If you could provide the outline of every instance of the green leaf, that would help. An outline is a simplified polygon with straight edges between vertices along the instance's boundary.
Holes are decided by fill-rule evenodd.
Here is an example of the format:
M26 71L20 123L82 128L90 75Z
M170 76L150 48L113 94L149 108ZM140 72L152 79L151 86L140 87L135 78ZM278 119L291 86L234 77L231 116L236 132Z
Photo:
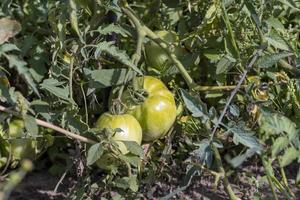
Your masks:
M119 155L119 158L126 162L131 164L131 165L135 167L139 167L141 163L141 161L140 157L134 155L130 155L126 154L128 155Z
M102 144L100 143L98 143L93 145L89 148L87 156L87 165L91 165L93 164L102 156L103 152Z
M222 57L220 61L219 61L217 65L216 72L217 75L225 73L227 73L234 64L236 61L235 59L228 55L224 55L226 56Z
M280 164L283 168L284 167L290 164L296 159L298 158L300 152L296 149L293 147L289 147L291 148L286 149L283 155L280 159Z
M236 127L228 127L228 131L232 132L233 134L233 140L235 144L239 144L240 143L252 149L255 149L256 153L260 154L262 149L261 144L260 146L259 140L253 135L256 134L252 131L244 129L240 127L234 126Z
M212 163L213 159L213 152L211 148L210 143L207 139L205 139L201 141L198 148L192 152L193 158L195 158L198 162L203 163L209 167Z
M118 49L118 47L114 45L114 42L110 42L104 41L105 42L100 42L97 46L95 53L95 59L99 59L100 55L104 52L108 53L109 54L117 60L122 63L131 68L136 72L141 75L142 75L142 72L133 64L131 60L128 56L124 50L122 50Z
M125 78L128 71L127 69L108 69L94 70L92 71L85 68L84 71L86 75L87 75L89 80L89 84L91 88L99 88L99 89L108 87L120 85L125 83ZM127 81L130 81L132 78L134 74L135 73L131 72Z
M120 178L115 181L116 187L124 189L128 189L128 188L132 190L133 192L137 192L138 191L138 187L137 178L136 176L131 176L129 177L124 177Z
M123 28L119 25L115 24L110 24L107 26L103 27L99 27L97 30L100 34L105 35L112 33L120 34L121 36L125 37L131 34L127 31L127 30Z
M282 53L277 53L269 55L265 55L263 56L258 60L256 65L261 68L268 68L273 66L274 65L280 60L287 57L294 55L293 53L281 52Z
M29 134L29 135L33 136L37 136L38 134L38 128L35 118L31 116L27 115L26 115L24 119L25 127L27 131Z
M262 112L261 116L258 122L259 122L260 130L261 131L271 135L288 134L289 139L290 141L297 137L299 131L298 130L295 123L293 122L288 118L280 114L274 113L266 113Z
M0 46L0 55L7 52L15 50L19 50L17 51L21 50L16 46L13 44L7 43Z
M269 26L277 30L278 31L284 31L285 29L285 28L282 23L277 19L279 18L270 17L266 22Z
M23 76L25 80L35 93L36 94L40 97L39 91L37 89L36 84L35 84L27 66L26 67L27 63L24 61L19 59L17 56L13 55L7 55L5 56L9 62L9 67L11 68L15 68L18 73L22 76Z
M135 155L142 157L144 153L142 148L137 142L133 141L121 141L125 144L128 151Z
M208 115L207 114L207 109L205 104L198 99L192 96L187 92L183 89L180 89L181 95L187 108L192 114L192 116L201 118L205 121L209 119Z
M255 154L256 150L257 149L247 149L247 151L243 154L237 156L228 161L232 166L233 167L235 168L239 166L245 161L249 158L253 156Z
M67 87L63 88L64 87L58 87L64 84L64 82L61 82L55 79L51 78L50 79L46 79L42 82L41 87L41 88L46 90L48 91L55 96L61 99L65 100L70 103L72 104L76 104L75 103L71 98L70 100L69 89Z
M283 50L288 51L290 50L289 46L285 40L277 33L278 32L272 29L269 35L267 37L266 35L266 40L273 46L276 48Z
M289 143L289 141L288 137L283 136L281 137L276 138L276 139L272 145L271 148L272 153L272 157L275 158L275 156L276 156L285 148L286 148Z

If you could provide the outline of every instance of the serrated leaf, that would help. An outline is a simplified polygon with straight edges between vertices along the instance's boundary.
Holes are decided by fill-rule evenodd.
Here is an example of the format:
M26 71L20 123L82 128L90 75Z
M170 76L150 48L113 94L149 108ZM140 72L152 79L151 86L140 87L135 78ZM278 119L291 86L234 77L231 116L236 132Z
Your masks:
M125 83L125 78L128 71L127 69L109 69L93 70L93 71L86 69L84 69L85 74L87 75L89 79L89 83L91 88L103 88L120 85ZM135 73L131 72L127 81L130 81L132 78L134 74Z
M131 60L128 56L124 50L117 49L119 48L113 44L115 43L113 42L109 42L105 41L98 44L94 54L95 54L95 59L97 59L100 57L101 53L105 52L109 54L120 62L131 68L140 75L142 75L142 72L133 64Z
M70 100L69 89L66 87L61 87L64 83L52 78L48 79L46 79L42 82L41 87L41 88L46 90L48 91L55 96L73 104L75 104L75 103L71 98Z
M129 177L124 177L120 178L115 181L116 187L124 189L128 189L128 188L132 190L134 192L138 191L138 185L136 176L131 176Z
M105 35L112 33L114 33L122 35L124 37L128 36L129 34L130 36L130 33L119 25L115 24L110 24L107 26L103 27L99 27L97 30L100 34Z
M260 118L258 122L259 122L260 127L260 131L264 132L270 135L275 135L282 134L287 133L290 141L297 137L298 133L298 131L295 123L293 122L288 118L282 115L275 113L265 113L267 114L262 113Z
M284 156L281 156L280 160L280 164L283 168L284 167L290 164L295 160L298 158L300 152L296 149L293 147L289 147L291 148L286 149L283 155Z
M125 145L128 151L135 155L142 157L143 155L143 150L142 148L137 142L133 141L122 141Z
M26 115L24 119L25 127L25 128L29 134L29 135L33 136L37 136L38 134L38 128L35 118L31 116L27 115Z
M17 56L13 55L7 55L5 56L9 62L9 66L10 68L14 68L21 76L23 76L28 85L30 86L35 93L36 94L40 97L39 91L37 89L36 84L35 84L27 66L27 63L24 61L19 59Z
M284 136L280 137L276 138L276 139L272 145L271 148L272 156L274 159L276 155L277 156L289 143L289 141L288 137L285 137Z
M269 26L277 30L282 31L280 30L285 30L285 29L283 25L278 19L279 18L270 17L266 22Z
M100 143L98 143L93 145L89 148L87 156L87 165L91 165L93 164L102 156L103 152L102 144Z
M240 127L229 127L228 130L229 131L233 133L233 140L235 144L239 144L240 143L252 149L255 149L256 151L256 153L260 154L262 149L261 144L260 146L259 140L253 135L255 134L254 132L249 130L243 129Z
M295 55L293 53L289 53L283 52L281 53L277 53L269 55L265 55L263 56L258 60L256 65L261 68L268 68L273 66L274 65L280 60L289 56Z
M268 36L266 36L266 40L273 46L276 48L283 50L288 51L290 50L289 46L285 40L284 40L273 28Z
M243 154L237 156L228 161L232 166L233 167L235 168L239 166L245 161L248 159L246 158L249 158L253 156L257 150L255 149L247 149L247 151Z
M207 139L201 141L198 148L192 152L193 158L195 158L198 162L203 163L209 167L212 164L213 152L211 148L210 143Z
M131 164L131 165L135 167L139 167L141 163L141 161L140 157L133 155L119 155L119 158L126 162Z
M207 109L204 103L200 102L199 100L192 96L187 92L183 89L180 89L181 95L187 108L192 114L192 116L202 118L204 120L208 120L209 118L207 114Z
M19 50L18 51L20 50L16 45L8 43L1 45L0 48L0 55L7 52L15 50Z
M223 57L222 57L220 61L219 61L217 65L216 72L217 75L225 73L229 71L232 66L233 66L236 61L236 60L228 55L227 55Z

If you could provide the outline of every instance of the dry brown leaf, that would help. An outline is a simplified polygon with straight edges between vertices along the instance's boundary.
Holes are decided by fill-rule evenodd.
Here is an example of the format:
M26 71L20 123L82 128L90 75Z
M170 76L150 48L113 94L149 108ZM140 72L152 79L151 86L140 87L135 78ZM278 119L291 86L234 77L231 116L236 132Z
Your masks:
M0 21L0 45L2 44L12 37L13 37L18 34L21 30L21 26L20 23L15 20L12 20L8 18L1 18Z

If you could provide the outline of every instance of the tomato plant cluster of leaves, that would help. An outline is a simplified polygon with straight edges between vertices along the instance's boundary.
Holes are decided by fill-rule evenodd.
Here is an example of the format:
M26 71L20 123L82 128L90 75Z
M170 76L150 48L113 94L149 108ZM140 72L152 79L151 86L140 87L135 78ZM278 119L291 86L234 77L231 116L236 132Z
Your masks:
M78 183L74 189L68 193L69 198L75 199L99 197L121 199L163 196L167 199L188 188L195 178L200 179L206 169L218 172L221 177L225 176L220 169L234 170L250 160L254 160L265 169L265 178L273 191L274 198L278 198L276 192L282 193L285 198L290 199L296 198L291 189L300 183L300 142L299 138L300 82L300 37L300 2L296 0L271 0L267 1L231 0L198 1L194 0L176 0L128 1L114 0L18 1L1 0L0 8L0 105L13 112L0 112L0 119L2 127L1 140L6 140L5 133L12 118L12 113L16 113L24 119L25 125L24 137L28 137L38 141L43 138L43 148L38 149L36 168L45 168L54 175L66 173L78 179ZM109 172L99 169L93 165L98 159L116 145L107 134L99 134L98 130L93 128L96 120L103 113L109 110L109 96L112 88L123 86L130 87L134 76L149 75L157 76L166 83L175 96L178 107L178 115L172 131L164 138L151 144L148 152L145 156L141 147L129 142L125 143L130 153L126 155L114 155L130 166L116 165ZM146 56L142 48L140 63L135 64L132 58L136 51L137 31L131 19L121 9L125 4L130 6L139 22L152 30L173 30L180 39L179 45L187 52L179 60L194 81L193 88L189 87L175 63L166 70L152 71L148 69ZM73 133L98 141L92 145L70 139L52 130L36 125L37 118L56 125ZM178 189L170 193L156 194L151 189L157 180L171 182L174 170L178 171ZM294 175L292 185L286 181L285 169L291 165L296 166L298 170ZM6 159L2 159L0 150L0 167L5 168ZM142 46L152 39L146 36ZM4 84L7 77L9 82L9 88ZM240 89L232 93L238 84Z

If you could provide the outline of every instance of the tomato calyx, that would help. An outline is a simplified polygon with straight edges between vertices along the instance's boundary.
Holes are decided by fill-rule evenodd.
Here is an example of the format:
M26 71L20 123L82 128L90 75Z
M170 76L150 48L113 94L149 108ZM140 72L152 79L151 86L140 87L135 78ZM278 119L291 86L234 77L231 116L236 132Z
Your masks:
M133 88L129 87L128 86L128 91L131 99L134 103L138 105L143 103L147 98L149 95L149 93L144 89L140 89L134 90Z

